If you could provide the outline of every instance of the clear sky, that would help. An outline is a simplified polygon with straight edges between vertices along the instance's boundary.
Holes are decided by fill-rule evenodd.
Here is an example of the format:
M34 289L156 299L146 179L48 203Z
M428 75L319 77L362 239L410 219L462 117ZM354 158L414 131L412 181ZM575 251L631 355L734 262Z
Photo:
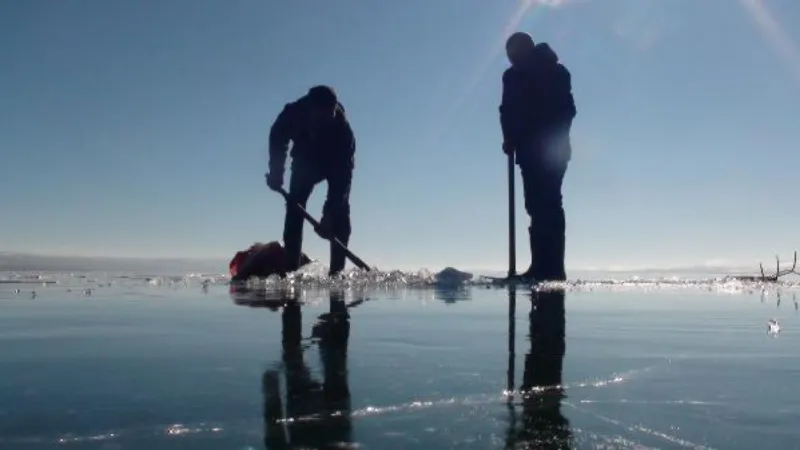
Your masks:
M339 1L173 0L102 1L10 0L0 2L0 187L2 194L0 250L82 255L225 257L253 242L282 239L283 200L265 187L268 130L278 110L317 83L336 87L359 140L351 203L354 229L351 248L369 263L384 268L442 267L503 268L507 260L507 183L497 110L506 60L501 48L508 33L522 29L551 44L572 73L578 113L573 130L574 157L563 188L568 222L567 265L571 268L700 264L707 262L753 262L800 248L797 178L800 173L800 27L800 1L588 0L527 2L472 0ZM526 217L518 178L518 266L527 266ZM306 226L306 251L327 262L327 245ZM326 186L321 184L309 204L312 215L319 216Z

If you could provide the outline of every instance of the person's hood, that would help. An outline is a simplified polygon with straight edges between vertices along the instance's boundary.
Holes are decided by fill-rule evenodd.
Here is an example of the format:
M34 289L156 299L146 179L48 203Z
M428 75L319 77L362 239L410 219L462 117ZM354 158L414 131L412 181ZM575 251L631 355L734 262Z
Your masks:
M308 108L311 104L311 100L307 94L295 101L295 105L304 108ZM346 111L344 107L341 103L337 101L335 108L336 112L345 115Z
M535 48L536 58L541 62L548 64L558 64L559 58L555 51L546 43L542 42L543 43L536 44Z
M337 115L341 115L344 118L346 118L346 111L344 107L341 103L337 102L336 109L336 113Z
M546 43L542 42L535 45L532 52L525 57L518 66L518 68L525 72L535 72L544 66L557 64L559 60L558 56L552 48Z

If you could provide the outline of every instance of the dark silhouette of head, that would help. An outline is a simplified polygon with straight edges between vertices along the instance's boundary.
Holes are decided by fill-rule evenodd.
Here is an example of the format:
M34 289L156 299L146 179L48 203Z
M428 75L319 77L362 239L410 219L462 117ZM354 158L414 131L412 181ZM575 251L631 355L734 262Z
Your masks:
M507 39L505 47L506 49L506 53L510 63L514 66L520 65L524 59L534 51L535 44L532 38L528 33L522 32L515 32Z
M318 85L309 89L306 96L309 107L309 120L313 126L320 125L335 118L338 100L336 93L331 87L324 85Z

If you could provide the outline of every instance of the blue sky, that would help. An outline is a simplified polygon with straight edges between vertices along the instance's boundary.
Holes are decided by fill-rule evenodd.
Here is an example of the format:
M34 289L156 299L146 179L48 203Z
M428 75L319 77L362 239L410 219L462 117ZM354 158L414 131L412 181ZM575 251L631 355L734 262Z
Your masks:
M794 1L682 0L589 0L529 2L471 0L343 1L100 1L0 1L0 190L3 194L0 250L79 255L225 257L257 240L280 240L284 210L282 200L264 186L269 125L282 107L319 82L336 87L358 137L357 164L351 201L354 231L350 247L369 263L383 268L456 267L503 268L507 260L506 170L497 115L501 74L507 64L501 48L507 33L520 29L550 43L572 73L578 113L573 129L574 157L563 188L568 222L567 265L571 268L685 265L709 262L750 263L800 248L795 190L800 162L800 56L798 52L800 3ZM518 178L518 267L527 265L526 221ZM327 262L327 246L306 227L306 251ZM310 201L309 211L319 216L326 186L321 184Z

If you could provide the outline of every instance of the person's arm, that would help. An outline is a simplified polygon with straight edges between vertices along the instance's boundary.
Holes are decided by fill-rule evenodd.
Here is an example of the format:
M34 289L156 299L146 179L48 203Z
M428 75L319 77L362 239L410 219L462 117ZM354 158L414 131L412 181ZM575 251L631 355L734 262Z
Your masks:
M340 144L340 149L342 153L343 160L347 161L347 162L352 168L354 165L354 157L356 150L356 139L351 127L348 124L342 134Z
M558 94L556 107L558 119L560 123L570 124L576 115L577 111L572 92L571 75L568 69L561 64L558 64L555 80L556 85L554 91Z
M506 144L516 149L521 143L521 135L519 127L520 119L520 115L523 109L522 101L524 101L524 97L521 91L520 80L510 69L505 71L502 78L503 85L502 88L502 100L499 108L500 116L500 122L505 145Z
M340 114L341 126L337 135L336 144L336 154L340 157L342 162L345 162L352 167L354 164L354 157L356 150L356 141L354 133L350 124L345 115L343 106L339 103L337 114Z
M269 137L269 170L272 175L282 178L287 157L289 143L292 137L293 121L293 109L291 104L287 104L279 114L271 127Z

